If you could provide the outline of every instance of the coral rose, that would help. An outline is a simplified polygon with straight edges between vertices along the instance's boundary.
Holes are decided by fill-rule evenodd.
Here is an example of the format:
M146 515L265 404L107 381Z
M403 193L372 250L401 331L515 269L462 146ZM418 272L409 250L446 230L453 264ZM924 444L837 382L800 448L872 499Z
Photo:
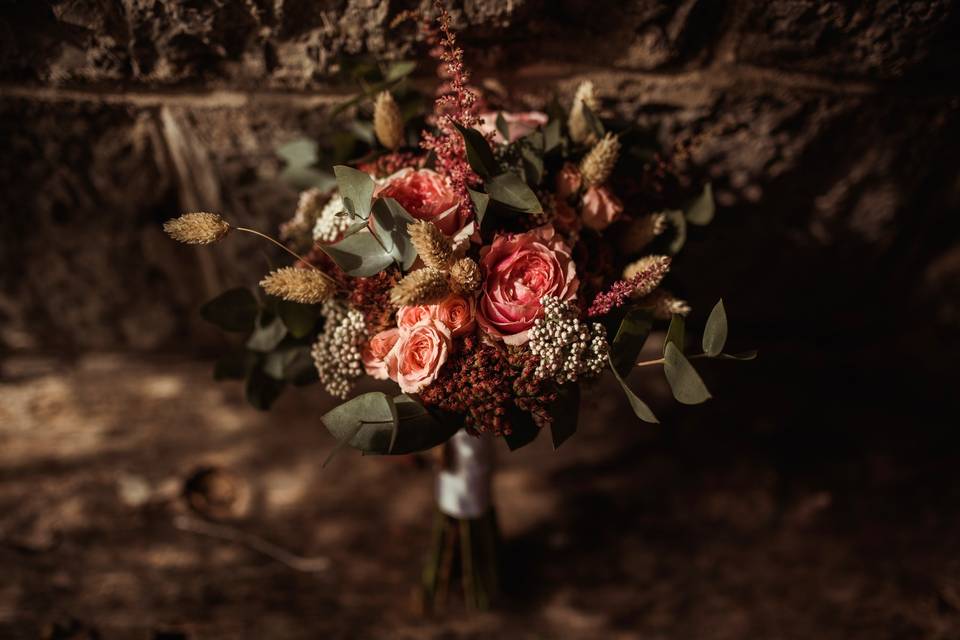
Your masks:
M419 169L405 168L385 178L374 192L374 197L393 197L413 218L433 222L446 236L453 236L464 227L467 221L461 213L458 197L447 181L440 174L428 169Z
M399 308L397 315L397 324L400 329L408 329L422 322L427 321L435 317L434 311L430 308L434 305L406 305Z
M436 379L440 369L447 359L451 349L452 337L449 329L437 320L429 320L408 329L400 329L398 339L385 360L389 377L395 380L404 393L416 393Z
M473 331L476 325L475 319L476 311L476 302L474 298L453 294L434 305L430 305L433 309L435 318L449 328L453 337L460 337Z
M623 212L623 206L620 200L615 196L604 186L591 186L587 190L582 199L581 217L585 226L594 230L601 231L611 224Z
M366 373L376 379L384 380L390 378L386 364L386 358L398 340L400 333L398 329L390 329L380 332L373 337L364 348L362 352L362 359Z
M577 193L581 187L582 181L582 176L578 167L571 163L565 163L557 175L556 180L556 195L561 198L566 198Z
M576 296L579 283L569 247L556 233L552 225L548 224L520 234L500 234L495 237L492 244L482 249L480 265L485 276L477 314L477 319L482 328L493 337L502 339L507 345L519 345L528 341L528 331L542 312L541 297L548 295L568 301Z
M539 127L547 124L549 117L544 113L536 111L511 113L505 112L485 112L480 115L484 123L477 128L484 134L493 134L493 142L502 144L508 142L512 142L531 133ZM510 138L506 141L496 125L498 114L502 115Z

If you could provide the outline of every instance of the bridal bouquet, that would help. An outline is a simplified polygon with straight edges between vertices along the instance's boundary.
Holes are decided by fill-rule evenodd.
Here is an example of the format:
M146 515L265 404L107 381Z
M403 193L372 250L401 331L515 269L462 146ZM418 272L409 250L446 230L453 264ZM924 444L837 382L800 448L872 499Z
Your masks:
M232 290L204 306L203 315L227 329L251 332L243 352L217 366L220 376L245 376L250 401L265 408L285 384L319 381L326 392L345 401L321 418L338 443L371 454L411 454L447 443L448 459L438 478L439 521L435 553L426 575L428 593L449 578L453 542L462 563L467 600L481 607L495 594L494 528L489 501L490 440L501 437L512 451L526 445L547 430L555 448L575 434L580 397L607 369L617 379L639 420L658 422L652 410L624 381L635 366L661 365L677 401L694 405L711 397L690 360L697 358L750 358L723 353L728 327L721 302L707 317L699 351L689 355L683 320L692 309L663 286L689 226L707 224L714 212L710 187L676 177L670 163L637 131L601 117L599 99L589 81L581 84L567 110L554 104L549 113L500 111L471 84L445 10L440 9L437 26L425 31L440 65L442 83L421 131L416 131L392 91L365 92L373 101L372 120L355 122L360 158L334 167L335 185L314 165L316 145L305 160L293 148L280 151L302 184L317 185L302 192L295 216L281 227L281 241L230 223L216 213L188 213L165 224L174 239L198 245L218 241L232 232L255 233L283 247L297 262L273 270L259 283L266 295L259 299L246 289ZM662 358L638 363L638 355L656 322L670 323ZM393 65L377 79L401 96L403 78L413 66ZM395 389L352 395L355 383L364 376L395 383Z

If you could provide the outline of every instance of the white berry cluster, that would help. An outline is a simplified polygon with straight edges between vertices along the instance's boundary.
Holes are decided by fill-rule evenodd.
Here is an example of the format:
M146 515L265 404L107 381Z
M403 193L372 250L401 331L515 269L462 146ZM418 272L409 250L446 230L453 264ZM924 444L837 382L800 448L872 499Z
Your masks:
M313 237L315 241L326 243L337 242L353 221L348 214L337 215L344 211L344 202L339 193L334 193L317 217L313 230Z
M363 315L359 311L353 310L334 300L328 300L321 305L321 314L325 319L324 329L313 346L311 353L321 381L327 392L336 397L346 398L353 386L353 381L364 373L361 354L362 346L366 339L366 329Z
M576 305L552 296L546 296L541 300L544 316L535 322L529 333L529 349L540 358L535 375L542 379L550 378L561 384L574 381L582 377L596 377L601 373L606 363L609 347L603 326L597 323L589 324L580 322Z

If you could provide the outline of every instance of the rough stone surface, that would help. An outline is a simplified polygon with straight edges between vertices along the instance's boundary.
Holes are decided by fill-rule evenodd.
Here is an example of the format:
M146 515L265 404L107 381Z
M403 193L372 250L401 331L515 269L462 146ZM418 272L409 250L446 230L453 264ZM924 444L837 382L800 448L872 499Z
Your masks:
M960 182L953 157L960 134L960 94L948 74L959 61L952 39L960 10L954 1L850 3L791 0L735 2L635 0L628 2L466 0L451 7L478 78L498 77L520 105L541 105L555 93L566 100L579 79L590 77L603 95L603 110L651 127L666 145L693 134L699 138L691 160L714 184L721 212L709 230L694 235L675 276L701 308L722 292L745 332L778 326L789 332L814 322L819 332L863 326L863 315L879 318L871 328L957 340L958 312L950 294L960 286L956 257ZM216 208L240 222L271 228L290 214L297 194L277 180L276 146L305 133L320 138L334 129L328 109L345 90L337 70L345 56L373 55L386 60L424 55L411 23L390 27L398 13L430 2L267 0L196 2L186 0L7 2L0 16L0 130L10 151L0 166L0 191L8 212L1 218L0 342L8 348L192 348L216 338L194 323L196 305L223 285L253 281L264 268L260 245L242 240L207 251L171 246L159 232L159 223L185 209ZM431 69L422 67L419 82L430 83Z

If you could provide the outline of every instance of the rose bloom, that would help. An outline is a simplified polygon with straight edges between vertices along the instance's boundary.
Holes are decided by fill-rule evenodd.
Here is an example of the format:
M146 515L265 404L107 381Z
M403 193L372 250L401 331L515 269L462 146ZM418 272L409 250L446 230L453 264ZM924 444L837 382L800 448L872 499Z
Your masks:
M366 373L376 379L384 380L390 378L385 360L397 341L400 333L398 329L388 329L375 335L364 348L362 352L362 359Z
M460 213L459 201L456 194L444 178L432 170L405 168L383 179L382 183L375 189L374 197L393 197L413 218L433 222L445 235L452 236L462 229L467 222Z
M435 318L445 325L451 332L453 337L460 337L473 331L476 325L476 303L475 298L452 294L436 305L431 305Z
M478 127L479 131L484 134L493 134L493 142L501 144L514 141L531 133L539 127L547 124L549 119L547 115L541 112L532 111L514 113L504 112L487 112L480 114L483 124ZM498 113L502 115L507 125L509 140L505 140L496 125Z
M581 215L584 225L594 230L601 231L611 224L623 212L623 206L620 200L615 196L604 186L590 186L582 198Z
M558 197L562 198L566 198L577 193L581 187L582 177L578 167L571 163L565 163L556 178L556 192Z
M580 229L581 225L581 221L576 210L563 200L557 200L554 204L554 213L553 224L561 232L571 233Z
M422 322L431 320L436 316L431 307L433 305L407 305L400 307L397 313L397 324L400 329L408 329Z
M390 378L394 379L404 393L416 393L436 379L440 369L447 359L451 349L452 337L449 329L438 321L432 320L416 325L409 329L400 329L398 339L386 358L386 366Z
M426 305L402 306L397 313L397 325L402 329L408 329L418 324L432 320L436 320L442 323L450 330L453 337L459 337L470 333L475 327L475 315L476 303L474 298L451 294L439 303Z
M542 312L541 297L549 295L569 300L576 296L579 283L569 247L556 233L552 225L548 224L520 234L500 234L495 237L492 244L482 249L480 263L484 276L483 287L478 309L477 319L481 327L494 338L502 338L507 345L519 345L528 341L528 331Z

